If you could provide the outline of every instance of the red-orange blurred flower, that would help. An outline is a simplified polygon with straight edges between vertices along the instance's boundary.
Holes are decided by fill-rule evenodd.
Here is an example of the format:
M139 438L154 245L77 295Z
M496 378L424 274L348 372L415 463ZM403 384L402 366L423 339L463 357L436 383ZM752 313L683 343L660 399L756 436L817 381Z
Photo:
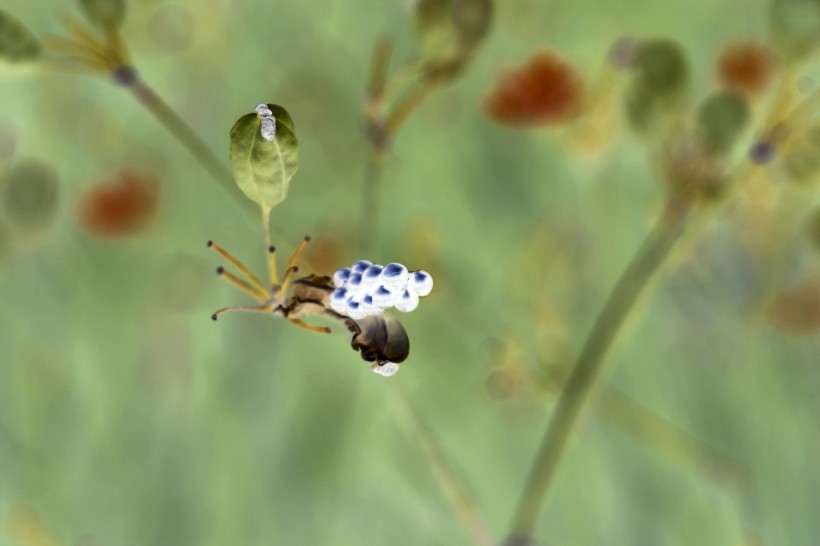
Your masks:
M98 235L115 237L131 235L144 229L157 213L159 198L159 179L154 175L126 170L118 174L113 181L95 184L87 190L78 207L78 222L88 232Z
M495 87L485 101L484 106L488 117L501 124L516 126L532 126L558 124L568 121L580 114L582 105L582 83L580 78L569 64L552 52L541 52L534 54L523 66L503 72Z
M769 47L763 44L752 42L737 42L728 45L719 56L717 63L717 73L719 81L728 87L752 94L759 94L766 90L776 70L777 65L775 55Z

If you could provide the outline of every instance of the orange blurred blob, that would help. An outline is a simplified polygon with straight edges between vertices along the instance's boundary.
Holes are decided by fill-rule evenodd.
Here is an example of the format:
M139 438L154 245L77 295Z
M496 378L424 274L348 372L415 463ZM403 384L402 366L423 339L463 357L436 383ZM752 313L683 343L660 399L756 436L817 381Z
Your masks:
M782 331L795 334L812 334L820 331L820 271L817 270L795 283L791 288L781 291L775 298L768 310L768 319L775 328Z
M488 117L501 124L515 126L532 126L561 124L578 116L582 109L582 83L580 78L570 65L554 53L548 52L540 52L533 55L523 66L503 73L489 96L485 100L484 107Z
M739 90L753 95L760 94L765 91L772 79L777 67L776 59L772 50L766 45L753 42L737 42L728 45L719 56L717 63L717 74L720 82L730 88Z
M78 220L85 231L98 235L116 237L131 235L143 230L156 215L159 201L159 179L154 175L123 170L114 181L96 184L87 190L78 207Z

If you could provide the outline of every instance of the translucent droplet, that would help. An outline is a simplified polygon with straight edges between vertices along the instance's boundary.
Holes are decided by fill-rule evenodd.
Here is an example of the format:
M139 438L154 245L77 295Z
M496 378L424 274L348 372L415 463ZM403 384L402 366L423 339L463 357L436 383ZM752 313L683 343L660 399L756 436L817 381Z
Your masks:
M413 272L408 288L408 289L412 287L412 289L418 296L423 297L428 295L432 291L433 285L433 280L431 275L425 271L421 270Z
M395 303L395 308L402 312L410 312L416 309L419 303L419 297L417 293L407 289L400 296Z
M375 373L384 377L390 377L396 374L399 368L399 364L388 362L381 365L375 363L371 366L371 370Z

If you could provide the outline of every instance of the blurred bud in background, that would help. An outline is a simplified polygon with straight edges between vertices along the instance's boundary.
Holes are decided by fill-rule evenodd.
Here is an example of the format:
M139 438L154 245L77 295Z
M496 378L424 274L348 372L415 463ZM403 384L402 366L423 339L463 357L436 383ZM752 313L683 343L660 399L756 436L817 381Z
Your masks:
M820 331L820 270L815 269L787 288L782 289L774 298L767 311L767 317L774 328L786 333L801 335L815 334Z
M493 4L491 0L413 0L410 5L413 12L415 29L422 47L421 64L421 71L427 79L447 83L459 75L488 33L493 15Z
M813 248L820 254L820 206L815 206L809 214L806 223L806 234Z
M106 237L121 237L134 235L143 231L155 217L159 206L160 186L158 175L125 170L119 173L113 180L97 183L88 188L82 197L77 208L77 220L82 230L89 234Z
M730 154L743 132L749 125L751 114L747 101L741 93L731 90L722 90L710 94L699 104L696 114L696 133L699 144L708 155L719 156L726 156Z
M59 201L59 185L56 171L49 165L44 162L33 159L25 159L13 163L0 186L0 192L4 217L10 225L25 231L32 232L44 230L52 225L56 217Z
M776 56L769 46L755 42L749 41L747 42L734 42L727 45L720 54L717 61L716 69L717 77L721 84L728 88L738 90L753 96L762 95L769 87L777 68Z
M807 129L804 134L793 137L793 145L783 154L783 165L785 173L792 181L802 184L809 184L818 179L820 175L820 124Z
M572 66L553 52L537 52L522 66L502 72L495 86L485 100L484 107L486 113L492 120L500 124L518 127L532 127L564 124L581 114L583 103L583 85L581 79Z
M56 539L47 528L41 519L37 511L29 506L21 505L11 507L6 516L6 532L13 546L63 546L63 541Z
M632 80L626 96L626 113L628 121L634 130L645 135L652 132L669 118L679 116L684 106L690 78L688 63L680 46L674 42L666 39L654 39L642 42L636 51L634 69L632 73Z

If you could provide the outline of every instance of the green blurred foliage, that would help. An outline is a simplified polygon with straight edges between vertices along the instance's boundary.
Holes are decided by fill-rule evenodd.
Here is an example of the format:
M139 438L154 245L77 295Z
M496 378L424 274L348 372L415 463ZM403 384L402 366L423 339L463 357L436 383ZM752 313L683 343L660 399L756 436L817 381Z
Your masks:
M124 91L97 79L59 73L0 85L0 125L18 128L13 158L0 157L3 189L21 159L35 158L52 166L58 191L50 227L35 238L11 227L13 218L1 215L5 248L0 274L0 545L20 546L19 534L62 545L450 545L469 544L393 388L405 391L452 460L493 534L503 537L556 392L542 376L570 362L616 278L647 232L660 197L641 145L622 131L609 154L595 162L569 155L555 138L493 126L479 108L499 70L549 45L594 74L611 43L623 35L669 37L684 48L697 97L710 93L713 58L729 36L767 36L767 2L682 1L618 3L537 1L497 2L491 32L461 79L428 99L397 136L385 166L380 252L368 257L354 254L367 143L360 132L360 112L372 45L384 33L394 38L396 66L419 54L411 16L403 1L349 0L294 2L144 0L130 3L122 31L139 72L229 165L229 131L234 122L260 102L283 104L299 128L300 166L286 200L273 211L274 243L285 254L307 233L342 265L360 258L426 268L437 286L414 313L400 317L412 343L410 357L390 380L373 375L353 350L343 327L324 337L262 315L234 314L212 323L209 314L244 297L212 274L221 261L204 246L212 238L261 274L265 258L259 218L247 216L168 132ZM818 537L820 340L816 336L788 337L748 306L766 270L745 242L744 226L721 222L672 273L612 357L617 368L609 384L748 469L748 480L707 457L683 464L591 413L567 458L537 533L548 544L581 546L747 544L806 546ZM153 170L162 178L164 201L155 227L129 239L101 241L82 232L74 210L84 188L128 166ZM57 33L66 2L10 0L2 6L38 35ZM786 276L806 271L814 262L785 245ZM158 25L172 8L177 24ZM499 387L499 368L511 379Z

